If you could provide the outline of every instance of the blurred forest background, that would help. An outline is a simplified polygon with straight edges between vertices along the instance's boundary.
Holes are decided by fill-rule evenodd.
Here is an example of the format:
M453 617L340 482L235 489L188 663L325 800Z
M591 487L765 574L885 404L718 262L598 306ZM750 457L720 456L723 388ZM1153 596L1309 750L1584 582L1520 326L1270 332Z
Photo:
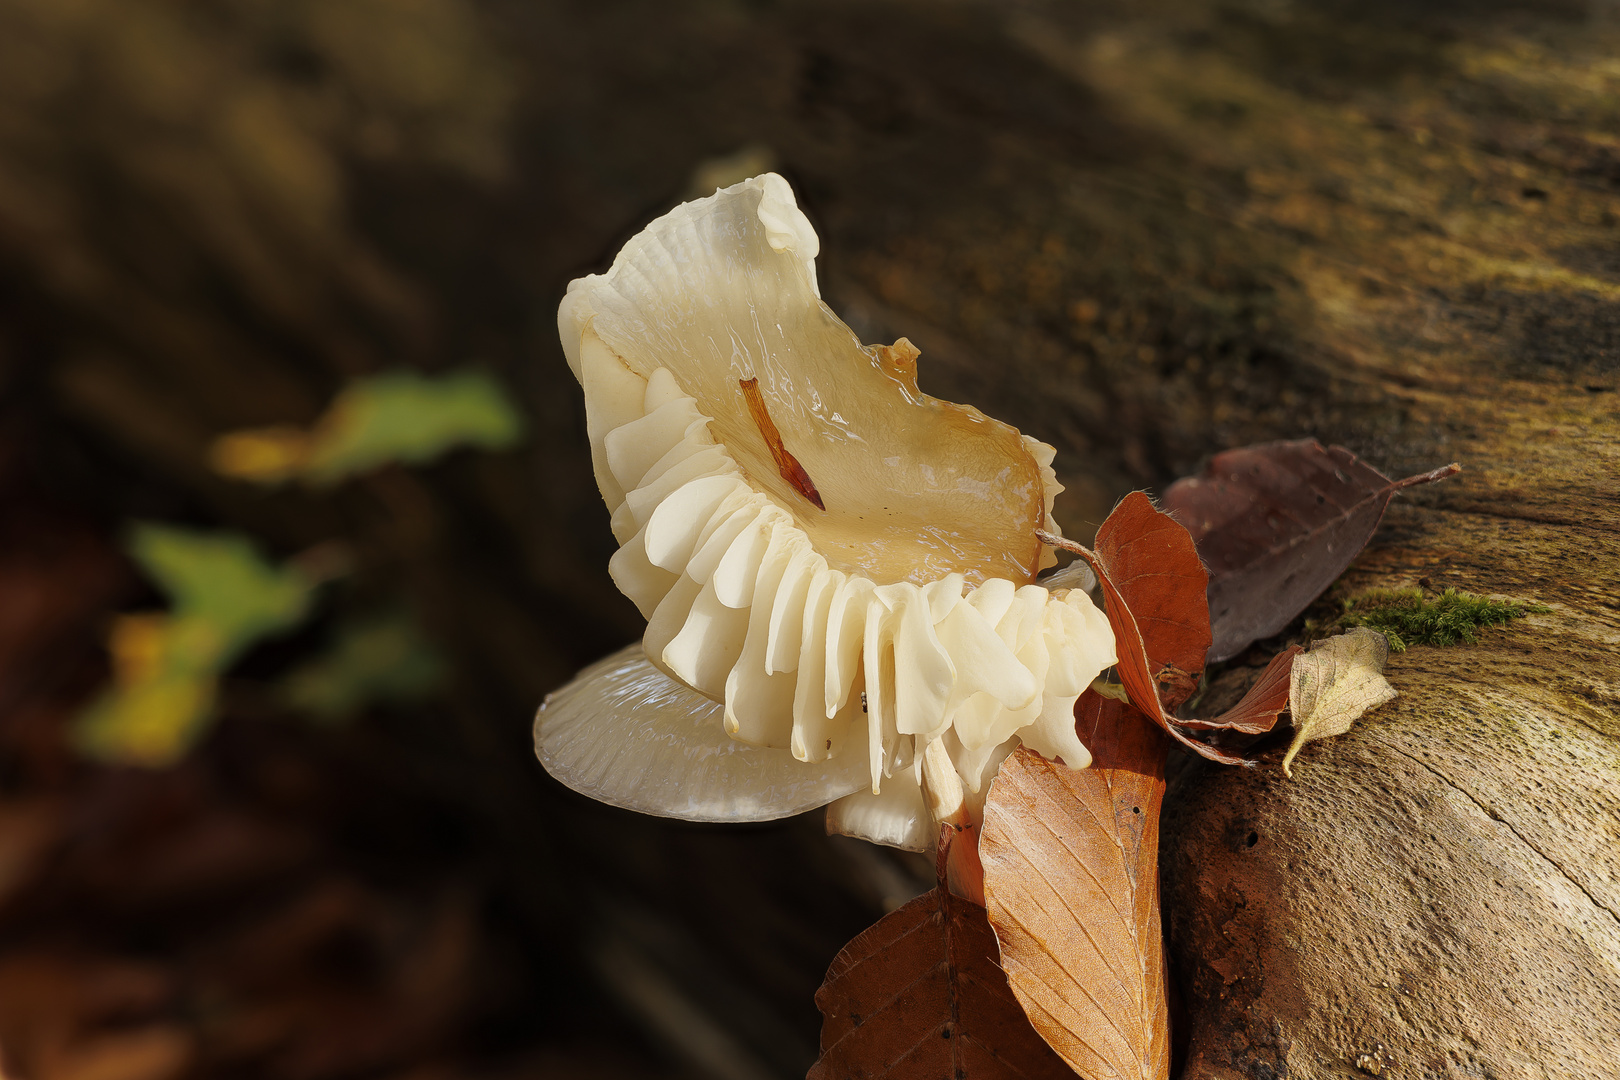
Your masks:
M819 814L771 826L704 828L635 817L572 797L538 770L528 741L534 707L577 668L640 634L638 615L608 582L609 519L592 484L581 401L556 342L554 311L569 278L603 268L625 238L676 202L771 167L787 176L821 235L825 297L870 342L907 335L922 348L921 385L1057 444L1063 526L1084 539L1123 492L1161 486L1233 444L1309 436L1344 443L1393 476L1464 458L1476 481L1416 498L1549 514L1558 494L1512 473L1533 448L1482 449L1480 419L1512 404L1467 396L1485 370L1569 396L1572 433L1612 418L1620 328L1620 10L1606 2L1251 0L0 0L0 1067L15 1080L668 1077L750 1080L801 1075L816 1053L815 986L842 943L927 883L927 863L822 834ZM1612 453L1569 480L1615 496Z

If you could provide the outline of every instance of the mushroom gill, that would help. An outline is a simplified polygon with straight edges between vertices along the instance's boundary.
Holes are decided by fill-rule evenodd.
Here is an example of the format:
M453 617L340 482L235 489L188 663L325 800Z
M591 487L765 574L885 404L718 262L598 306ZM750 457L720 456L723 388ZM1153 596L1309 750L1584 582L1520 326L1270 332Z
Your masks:
M807 768L859 759L871 793L849 796L831 816L832 826L915 846L919 827L863 825L899 794L912 819L925 790L977 793L1013 738L1078 768L1090 762L1073 729L1073 700L1115 656L1107 621L1082 590L1048 592L1033 580L1050 558L1034 536L1037 528L1052 530L1053 450L972 408L930 398L916 387L916 350L907 342L867 347L819 300L814 263L818 240L784 179L767 174L675 208L628 242L607 273L573 281L559 311L559 330L570 365L583 386L595 474L621 547L609 564L612 577L648 619L644 659L671 681L716 703L723 733L739 743L785 751ZM543 708L535 729L543 761L568 784L598 794L563 763L550 732L597 730L602 740L653 739L649 725L624 724L623 694L589 690L589 672ZM682 817L681 807L648 791L636 809ZM911 774L884 797L884 781L898 772Z

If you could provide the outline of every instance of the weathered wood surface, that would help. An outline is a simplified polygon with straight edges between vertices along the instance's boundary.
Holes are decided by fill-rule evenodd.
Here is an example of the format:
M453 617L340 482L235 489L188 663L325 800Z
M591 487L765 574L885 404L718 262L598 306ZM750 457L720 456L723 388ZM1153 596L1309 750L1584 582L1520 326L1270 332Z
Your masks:
M462 0L260 5L0 1L0 239L6 396L32 433L28 466L41 483L111 527L133 515L232 524L287 552L339 535L357 551L360 580L405 591L459 665L452 738L389 736L467 818L509 899L536 912L532 939L611 984L615 968L577 946L605 926L629 942L640 925L670 985L701 1006L713 985L759 991L736 1008L705 1005L737 1067L787 1076L813 1048L812 992L830 955L873 907L804 833L691 831L579 805L534 775L526 719L544 691L639 630L605 575L612 541L589 476L582 411L552 334L551 311L568 277L599 267L624 237L679 197L702 161L764 143L821 230L825 296L870 341L907 335L922 348L921 384L1056 443L1066 530L1083 537L1124 491L1163 485L1224 446L1306 434L1348 445L1393 475L1460 459L1467 472L1398 506L1350 586L1429 581L1553 606L1471 648L1411 651L1390 666L1403 698L1347 738L1306 750L1289 785L1273 774L1191 773L1175 791L1164 839L1173 954L1191 1017L1188 1077L1538 1075L1596 1077L1615 1056L1616 872L1620 410L1620 39L1610 4L1059 3L536 4ZM307 421L347 376L402 363L439 367L475 360L518 389L535 423L522 453L390 474L327 494L255 492L207 473L209 438L240 425Z

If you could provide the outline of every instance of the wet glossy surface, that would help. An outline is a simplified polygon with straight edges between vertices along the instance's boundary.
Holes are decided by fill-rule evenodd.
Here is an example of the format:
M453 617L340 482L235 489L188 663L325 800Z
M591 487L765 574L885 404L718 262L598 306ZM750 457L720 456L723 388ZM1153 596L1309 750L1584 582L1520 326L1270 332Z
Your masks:
M869 785L869 769L864 755L856 753L815 765L798 761L786 750L749 746L727 737L722 724L723 706L678 683L652 666L638 642L596 663L549 697L537 716L534 729L535 752L549 773L571 789L600 801L639 812L694 821L762 821L785 817L815 808Z
M608 346L644 377L665 366L713 421L712 428L754 483L787 510L834 566L884 583L905 580L922 583L961 571L972 585L991 577L1030 581L1040 552L1033 536L1044 510L1040 471L1015 429L968 407L932 398L918 391L912 359L884 346L865 347L815 294L803 262L790 253L773 251L755 214L758 192L743 190L718 196L701 214L661 219L625 248L607 277L593 282L594 329ZM818 511L784 478L738 383L753 379L786 448L812 479L826 507Z

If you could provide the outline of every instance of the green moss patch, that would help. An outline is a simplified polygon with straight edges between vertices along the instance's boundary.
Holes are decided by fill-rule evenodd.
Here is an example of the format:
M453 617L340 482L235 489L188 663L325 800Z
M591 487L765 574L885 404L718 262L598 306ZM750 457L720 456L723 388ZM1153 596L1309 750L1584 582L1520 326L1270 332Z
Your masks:
M1395 590L1371 590L1343 600L1343 611L1335 621L1340 628L1367 626L1385 634L1393 651L1401 652L1411 645L1447 646L1478 643L1480 628L1499 625L1532 613L1547 613L1551 608L1539 605L1487 599L1449 588L1437 595L1426 595L1419 587Z

